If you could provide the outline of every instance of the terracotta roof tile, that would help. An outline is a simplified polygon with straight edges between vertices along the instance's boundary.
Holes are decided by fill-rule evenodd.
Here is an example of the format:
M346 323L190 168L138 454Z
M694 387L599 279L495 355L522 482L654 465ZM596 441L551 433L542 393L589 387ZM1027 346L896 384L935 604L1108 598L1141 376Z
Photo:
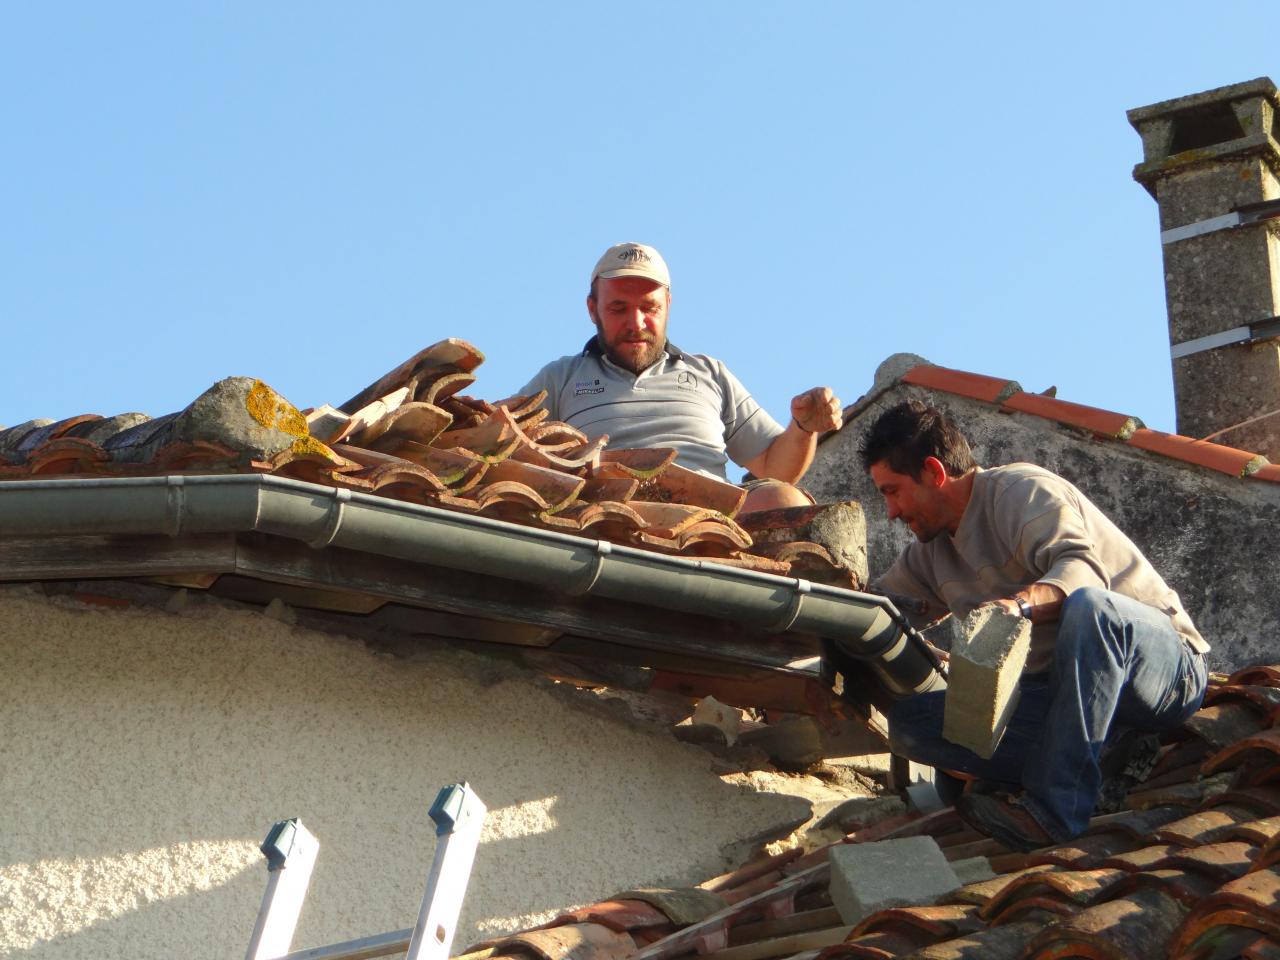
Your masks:
M1142 426L1141 421L1126 415L1061 400L1043 395L1020 392L1012 396L1001 405L1003 410L1027 413L1076 427L1107 438L1124 441L1129 440L1137 429Z
M819 958L902 957L930 960L1087 956L1135 960L1142 958L1272 955L1280 933L1280 787L1250 781L1280 778L1280 748L1276 729L1236 723L1245 716L1271 724L1270 697L1255 689L1280 684L1280 670L1256 667L1226 685L1216 682L1197 722L1167 735L1166 756L1172 758L1172 772L1191 781L1132 792L1127 810L1095 817L1085 835L1059 847L1027 854L998 854L987 860L1000 875L956 890L935 904L887 909L867 917L842 941L816 953ZM825 905L826 847L801 855L765 858L708 883L734 905L637 951L640 958L675 958L694 950L727 960L789 956L815 960L815 942L838 931L830 908L818 908L784 932L812 931L818 940L789 939L769 916L786 917L803 896ZM844 839L847 844L923 833L935 838L949 857L983 843L948 808L931 815L908 814L867 827ZM808 889L789 888L785 873L804 868ZM1220 740L1234 730L1243 738L1215 751L1202 736ZM1192 952L1210 937L1217 953ZM1179 762L1198 753L1207 758L1194 765ZM1195 779L1202 765L1207 776Z
M1211 442L1145 429L1135 431L1129 442L1132 446L1241 478L1248 477L1268 463L1262 456Z
M1166 960L1165 946L1184 916L1185 908L1164 890L1146 887L1125 898L1110 901L1091 907L1067 919L1047 927L1032 939L1025 955L1028 959L1073 956L1125 957L1140 960Z
M902 381L913 385L947 392L995 404L1001 403L1022 390L1020 385L1013 381L931 365L920 365L911 369L902 377Z
M465 341L446 340L426 348L356 395L340 409L328 405L301 413L259 381L232 377L203 394L186 410L155 418L132 413L109 418L88 414L59 421L34 420L0 431L0 480L68 475L139 476L175 473L264 472L349 490L614 541L633 546L777 574L790 574L793 561L805 579L855 586L853 575L822 547L795 547L788 556L752 555L752 536L732 521L745 495L741 487L698 474L674 463L674 449L609 449L606 436L591 441L575 427L549 419L545 391L491 403L459 392L472 385L483 354ZM263 431L272 435L264 448L242 439ZM208 406L234 426L209 422Z
M1258 469L1252 476L1256 479L1272 482L1280 482L1280 465L1270 463Z
M1004 412L1026 413L1128 444L1134 448L1238 477L1280 482L1280 465L1270 465L1264 456L1207 441L1146 429L1137 417L1060 400L1049 396L1024 392L1015 381L920 363L900 378L901 383L999 405Z
M1248 874L1225 885L1194 907L1171 942L1171 956L1180 954L1190 949L1192 944L1214 927L1226 925L1247 927L1273 938L1280 934L1280 875L1275 869L1265 869Z

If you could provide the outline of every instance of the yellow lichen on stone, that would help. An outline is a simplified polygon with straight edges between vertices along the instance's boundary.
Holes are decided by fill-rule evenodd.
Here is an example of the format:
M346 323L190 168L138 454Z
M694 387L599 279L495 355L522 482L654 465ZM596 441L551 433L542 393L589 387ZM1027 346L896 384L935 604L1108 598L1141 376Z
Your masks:
M296 439L291 446L292 451L299 455L319 455L332 462L339 463L347 462L325 444L311 436L303 436Z
M306 419L295 407L260 380L256 380L245 401L246 408L250 415L265 427L273 428L297 437L310 439Z

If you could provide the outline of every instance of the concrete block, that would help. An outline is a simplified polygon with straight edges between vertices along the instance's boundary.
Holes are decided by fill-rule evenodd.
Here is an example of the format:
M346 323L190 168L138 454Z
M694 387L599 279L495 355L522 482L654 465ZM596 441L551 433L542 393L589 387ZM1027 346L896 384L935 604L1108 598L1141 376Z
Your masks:
M961 884L935 840L928 835L883 841L843 845L830 848L831 876L830 890L833 902L845 924L856 924L876 911L896 907L928 904L959 888Z
M1030 622L1020 616L1008 613L995 605L976 609L964 622L964 639L951 650L950 671L944 709L943 736L949 741L968 748L983 758L991 758L1018 703L1019 682L1030 645Z
M988 858L981 856L977 856L950 862L951 866L962 886L994 879L997 875L992 869Z

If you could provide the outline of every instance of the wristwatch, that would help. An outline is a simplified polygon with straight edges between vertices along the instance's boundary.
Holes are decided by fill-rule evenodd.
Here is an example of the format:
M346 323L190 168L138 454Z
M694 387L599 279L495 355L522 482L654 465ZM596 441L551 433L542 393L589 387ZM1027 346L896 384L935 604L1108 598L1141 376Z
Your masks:
M1033 607L1027 599L1014 595L1013 599L1017 605L1020 615L1025 619L1032 620Z

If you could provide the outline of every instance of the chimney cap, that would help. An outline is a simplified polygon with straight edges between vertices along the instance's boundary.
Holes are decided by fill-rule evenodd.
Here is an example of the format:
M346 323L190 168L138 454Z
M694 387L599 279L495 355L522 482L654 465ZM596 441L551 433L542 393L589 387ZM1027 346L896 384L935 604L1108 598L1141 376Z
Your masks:
M1268 99L1275 106L1280 107L1276 84L1268 77L1263 76L1252 80L1229 85L1128 110L1127 117L1131 125L1139 131L1141 125L1153 120L1162 119L1183 111L1223 101L1235 101L1257 97Z
M1126 111L1128 120L1142 138L1144 160L1135 166L1132 176L1156 198L1156 183L1170 174L1250 157L1258 157L1280 176L1280 100L1275 83L1267 76Z

